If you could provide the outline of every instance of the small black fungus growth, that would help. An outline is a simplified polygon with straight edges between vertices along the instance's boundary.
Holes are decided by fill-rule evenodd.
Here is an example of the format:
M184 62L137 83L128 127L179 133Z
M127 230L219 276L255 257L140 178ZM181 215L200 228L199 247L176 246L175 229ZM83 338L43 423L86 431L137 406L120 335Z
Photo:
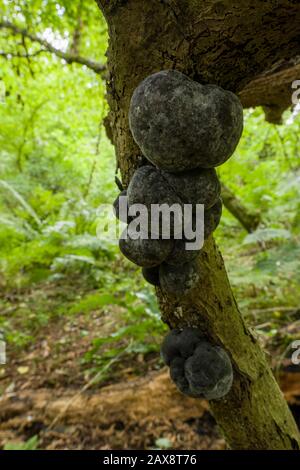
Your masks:
M209 400L219 399L225 396L229 391L232 385L233 377L233 372L231 362L227 353L220 347L209 343L197 329L189 328L181 330L172 330L167 336L162 344L161 353L163 360L170 368L170 376L180 391L185 394L194 397L205 398Z
M162 290L168 294L178 297L188 294L190 290L194 288L200 278L199 271L195 260L181 265L171 265L164 262L160 267L160 282Z
M168 223L166 218L164 219L165 227L171 234L176 233L176 229L178 226L178 231L182 226L182 201L175 191L166 181L159 170L151 166L147 165L136 170L130 182L128 189L128 203L130 207L136 204L141 204L148 210L148 231L160 236L162 232L161 223L162 218L161 218L160 214L152 212L156 208L158 211L158 206L163 209L164 205L170 209L174 204L178 205L180 212L170 212L171 216Z
M137 240L128 226L123 232L119 241L119 247L124 256L137 265L143 267L152 267L160 265L169 255L173 247L173 240L158 240L149 238L145 239L140 236Z
M188 327L182 330L178 329L171 330L165 338L162 344L161 349L161 355L163 360L165 364L169 366L173 359L179 356L184 358L185 360L192 355L196 347L203 338L203 336L199 330L191 327Z
M145 280L150 284L155 286L159 286L160 285L159 274L159 268L158 266L156 267L148 268L144 267L142 270L142 273Z
M148 76L135 90L130 103L129 118L130 129L136 142L147 159L155 165L164 170L176 172L197 168L212 168L225 162L233 153L241 136L243 127L243 110L240 102L236 95L215 85L201 85L180 72L173 70L166 70Z

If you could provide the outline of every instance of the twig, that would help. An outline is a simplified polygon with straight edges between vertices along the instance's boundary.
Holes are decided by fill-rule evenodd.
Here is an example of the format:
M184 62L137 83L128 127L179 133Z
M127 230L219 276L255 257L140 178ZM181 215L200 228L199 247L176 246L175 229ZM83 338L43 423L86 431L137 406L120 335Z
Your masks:
M8 21L2 21L0 24L0 28L9 30L13 32L13 34L19 34L29 39L33 42L38 43L43 46L46 50L63 59L69 64L73 63L77 63L81 65L84 65L98 74L101 74L106 71L106 65L96 62L92 60L75 54L62 51L54 46L46 40L39 37L31 33L25 28L21 28Z
M44 49L39 49L41 50L36 51L33 53L27 53L25 54L6 51L0 51L0 56L4 57L8 59L11 57L18 58L22 58L26 59L34 57L42 53L48 52Z
M297 307L287 307L281 306L283 307L277 306L279 307L272 307L260 309L251 310L251 313L257 314L264 313L270 313L279 311L286 312L291 312L297 310Z

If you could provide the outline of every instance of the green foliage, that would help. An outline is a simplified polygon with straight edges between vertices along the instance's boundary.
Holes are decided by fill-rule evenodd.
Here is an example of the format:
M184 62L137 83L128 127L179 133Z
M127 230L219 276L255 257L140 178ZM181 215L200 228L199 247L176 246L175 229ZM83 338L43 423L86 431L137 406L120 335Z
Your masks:
M114 298L113 300L111 296L101 296L102 306L106 300L109 305L113 302L123 309L124 313L120 322L121 326L117 324L112 333L95 339L92 344L92 348L85 354L84 361L88 363L92 363L97 369L105 366L110 359L126 350L126 354L136 354L140 353L144 355L153 352L158 352L160 347L160 339L166 328L161 321L156 299L153 293L148 288L135 294L128 292L124 293L124 285L118 288L120 296Z
M32 437L25 442L15 443L6 443L3 450L32 450L38 450L38 436L36 435Z

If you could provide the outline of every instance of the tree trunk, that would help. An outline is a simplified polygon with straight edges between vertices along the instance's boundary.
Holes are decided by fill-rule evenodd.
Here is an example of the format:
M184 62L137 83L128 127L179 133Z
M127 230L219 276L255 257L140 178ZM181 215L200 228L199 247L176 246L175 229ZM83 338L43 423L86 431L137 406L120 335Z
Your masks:
M108 65L110 74L108 82L108 98L111 112L109 117L119 166L126 187L135 169L143 163L143 158L132 138L128 125L128 110L131 96L135 88L146 76L163 69L176 69L203 83L214 83L236 92L241 89L256 76L284 56L291 57L300 52L299 30L300 20L300 5L295 1L211 0L97 0L107 20L109 31ZM199 257L200 282L190 295L177 301L157 289L163 320L172 328L177 327L196 326L203 330L211 340L223 346L231 357L234 369L234 383L231 391L224 399L210 402L210 406L230 448L235 449L300 449L300 440L297 428L288 407L267 363L265 355L261 350L252 332L246 328L232 293L222 257L212 237L206 243Z

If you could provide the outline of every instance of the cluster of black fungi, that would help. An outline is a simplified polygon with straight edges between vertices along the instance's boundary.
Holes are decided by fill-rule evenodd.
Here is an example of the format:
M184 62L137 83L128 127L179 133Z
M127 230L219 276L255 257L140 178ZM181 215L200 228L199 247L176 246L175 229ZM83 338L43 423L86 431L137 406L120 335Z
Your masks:
M174 70L166 70L151 75L139 84L132 96L129 113L129 124L134 139L148 163L137 169L132 178L127 189L122 192L114 203L115 215L120 218L120 196L126 197L129 211L131 206L142 204L151 214L151 207L156 204L179 205L191 204L193 209L191 223L194 227L195 208L198 203L204 205L204 224L202 228L205 240L209 237L219 224L222 212L221 189L215 168L228 160L235 150L243 130L243 112L241 104L236 95L215 85L203 85ZM228 354L220 347L212 344L194 327L181 330L171 330L162 346L162 358L170 368L171 377L181 392L194 397L204 397L210 400L223 398L231 388L233 376L232 366ZM174 228L166 239L159 230L153 238L154 228L148 223L149 236L134 237L130 227L133 218L128 213L121 219L128 224L120 240L120 250L127 258L142 268L145 279L151 284L160 287L164 293L174 296L186 296L199 283L199 267L196 261L202 248L195 243L194 249L186 249L186 239L177 237ZM185 224L180 220L180 228Z

